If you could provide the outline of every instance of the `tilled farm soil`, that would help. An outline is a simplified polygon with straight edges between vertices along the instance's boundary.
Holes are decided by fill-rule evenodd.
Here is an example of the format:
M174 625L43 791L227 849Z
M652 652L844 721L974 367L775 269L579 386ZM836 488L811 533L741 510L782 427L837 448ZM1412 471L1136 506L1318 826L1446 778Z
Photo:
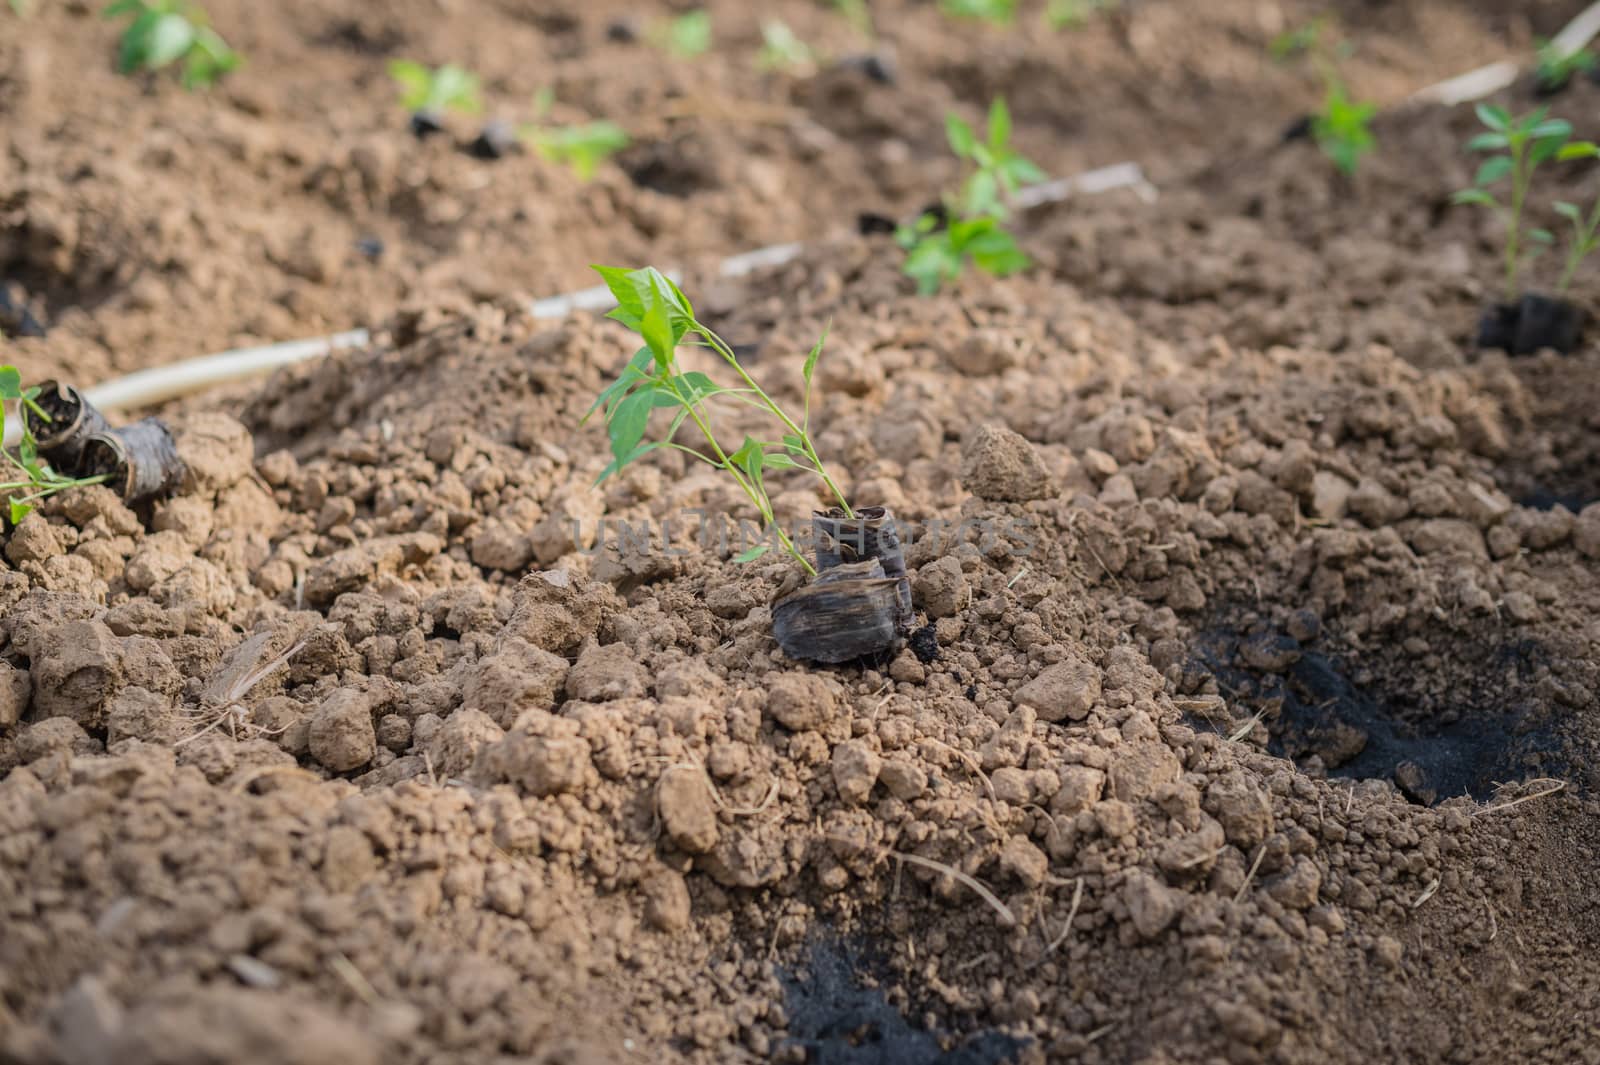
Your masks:
M136 512L99 487L63 495L6 536L0 584L0 1062L501 1062L1599 1062L1600 662L1600 348L1520 359L1469 353L1477 311L1494 293L1490 226L1441 202L1466 179L1469 114L1424 109L1386 117L1382 150L1353 183L1331 178L1312 146L1261 137L1164 186L1158 204L1119 194L1030 214L1031 274L1004 282L970 277L933 301L913 296L890 241L824 238L783 269L734 282L690 275L686 289L780 400L797 401L802 353L832 323L819 375L819 445L857 503L884 502L917 533L907 557L934 653L823 669L787 661L771 640L771 602L802 579L789 562L734 563L738 537L702 536L702 514L755 517L717 477L659 452L596 491L605 440L577 421L633 350L617 326L594 318L535 322L510 291L466 306L424 299L385 320L372 347L282 372L240 402L192 401L168 411L191 473L179 495ZM575 259L667 254L680 229L640 242L609 222L564 240ZM35 371L72 369L65 340L19 344ZM326 307L385 306L384 290L330 281ZM1440 3L1426 8L1492 38L1491 16ZM796 522L822 501L798 482L777 501ZM81 319L88 352L93 322L159 328L108 306ZM1581 83L1558 106L1580 120L1600 94ZM1592 201L1597 172L1571 167L1566 193ZM220 306L192 338L228 335Z
M110 69L117 29L84 0L40 0L28 21L0 20L0 284L52 337L25 357L87 379L234 346L304 337L376 322L398 306L546 295L589 282L584 266L593 261L690 265L707 257L852 228L858 212L915 212L954 179L942 118L951 107L976 116L996 93L1007 94L1017 118L1019 146L1054 176L1137 158L1160 180L1282 126L1321 97L1304 65L1274 65L1266 43L1328 7L1308 2L1133 0L1075 33L1040 33L1034 8L1010 31L943 17L930 1L873 2L879 38L865 39L825 2L711 3L715 48L694 60L671 60L649 42L667 10L606 0L497 2L290 0L265 11L253 0L213 0L207 11L248 63L211 94L187 94L168 77L126 80ZM1553 32L1578 4L1561 0L1350 2L1334 5L1355 48L1346 74L1366 97L1385 103ZM637 141L589 185L529 154L488 162L464 153L481 120L452 118L447 134L419 143L411 137L385 66L391 57L460 62L482 76L488 118L529 121L536 90L556 90L555 122L614 119ZM822 55L816 72L788 75L758 70L759 21L779 16ZM893 85L876 82L861 57L876 54L892 65Z

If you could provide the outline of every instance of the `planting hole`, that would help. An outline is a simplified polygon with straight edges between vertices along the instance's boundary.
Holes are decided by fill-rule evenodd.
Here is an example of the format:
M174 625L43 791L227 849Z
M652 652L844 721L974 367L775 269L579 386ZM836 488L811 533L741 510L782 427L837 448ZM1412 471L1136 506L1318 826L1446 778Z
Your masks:
M996 1065L1013 1060L1026 1042L997 1032L978 1033L947 1051L939 1034L914 1027L889 1002L881 986L888 974L875 971L865 952L853 944L820 938L811 945L809 958L797 968L778 972L784 991L790 1043L804 1049L807 1065Z
M1226 721L1196 714L1191 724L1248 742L1258 720L1269 736L1268 751L1293 760L1313 775L1390 781L1414 802L1427 804L1458 795L1488 799L1499 784L1560 773L1554 709L1535 695L1533 681L1545 654L1533 641L1443 646L1446 637L1433 633L1433 651L1414 655L1386 641L1359 655L1325 650L1326 639L1301 642L1278 628L1243 629L1219 622L1198 637L1185 686L1210 679L1229 707Z

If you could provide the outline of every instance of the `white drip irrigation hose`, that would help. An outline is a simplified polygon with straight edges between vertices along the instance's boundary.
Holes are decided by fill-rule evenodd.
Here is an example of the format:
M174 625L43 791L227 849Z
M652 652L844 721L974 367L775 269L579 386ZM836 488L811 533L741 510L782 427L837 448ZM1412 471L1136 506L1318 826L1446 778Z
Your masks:
M87 389L84 398L104 412L123 411L150 406L221 385L257 377L287 365L322 357L341 350L364 346L371 340L368 330L356 329L334 335L229 351L139 371ZM1096 194L1129 187L1148 200L1155 193L1137 163L1123 163L1022 190L1017 197L1018 206L1031 207L1081 194ZM528 310L537 319L560 319L578 310L591 311L608 309L615 304L607 287L599 286L533 301ZM733 278L793 261L804 249L803 243L786 243L732 256L719 263L718 276ZM677 281L680 275L668 272Z
M278 368L369 343L371 334L363 328L329 336L234 350L132 373L86 390L85 397L103 411L122 411L145 407L221 385L260 376ZM1090 195L1130 188L1143 200L1151 203L1157 195L1137 162L1125 162L1023 189L1016 197L1017 205L1026 209L1080 195ZM1508 60L1485 66L1418 91L1407 102L1453 106L1486 97L1512 84L1521 68ZM562 318L576 310L607 310L614 302L604 285L534 301L529 310L536 319ZM721 277L737 277L792 261L805 247L801 243L783 243L723 259L717 271ZM1595 1L1552 38L1552 45L1567 55L1586 47L1600 32L1600 0Z

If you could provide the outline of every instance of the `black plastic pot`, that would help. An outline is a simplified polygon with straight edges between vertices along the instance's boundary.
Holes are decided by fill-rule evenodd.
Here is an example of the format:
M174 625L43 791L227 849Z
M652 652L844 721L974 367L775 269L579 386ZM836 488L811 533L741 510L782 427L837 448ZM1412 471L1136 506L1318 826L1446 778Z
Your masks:
M1483 350L1501 349L1512 355L1529 355L1548 348L1565 355L1573 354L1581 340L1585 312L1567 300L1530 293L1523 295L1517 303L1498 303L1486 310L1479 323L1477 347Z
M182 482L185 469L170 431L164 422L156 418L147 418L122 428L104 431L89 437L85 443L76 473L80 476L105 476L107 484L129 505L169 494Z
M73 386L51 380L41 383L35 403L49 418L42 418L33 410L24 405L23 414L25 425L37 443L41 455L51 467L70 476L77 475L85 445L94 436L110 431L110 425L101 413Z
M897 65L892 55L880 52L871 52L844 56L837 63L840 68L859 72L875 83L888 86L894 85L897 80Z

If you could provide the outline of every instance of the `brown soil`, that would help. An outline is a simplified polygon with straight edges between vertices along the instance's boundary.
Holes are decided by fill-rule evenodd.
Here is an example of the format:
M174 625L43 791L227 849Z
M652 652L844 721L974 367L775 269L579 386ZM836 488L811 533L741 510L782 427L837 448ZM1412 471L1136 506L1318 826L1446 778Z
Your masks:
M934 199L952 176L942 117L953 106L975 115L996 92L1008 94L1017 117L1019 145L1054 175L1136 158L1163 179L1265 131L1270 136L1318 97L1314 78L1266 59L1265 43L1327 5L1229 0L1140 2L1077 33L1006 32L948 20L926 2L875 3L883 51L894 55L898 83L880 87L852 67L796 78L758 71L759 14L742 3L711 3L719 48L694 62L667 60L649 44L610 41L606 29L620 19L648 31L656 9L608 2L481 3L460 11L426 0L367 6L329 0L292 0L265 17L250 0L215 0L207 10L249 63L213 94L187 94L166 78L128 81L109 67L116 29L98 18L98 4L42 1L24 29L8 14L0 47L0 278L53 334L19 354L26 370L66 369L85 380L238 345L310 336L376 322L400 305L547 295L591 282L584 268L593 261L682 263L852 227L858 211L911 211ZM449 135L419 144L409 134L384 64L393 56L464 63L481 75L492 114L525 121L536 89L555 88L564 121L611 117L634 131L638 144L589 185L530 155L484 163L459 150L477 131L473 119L454 121ZM1429 0L1405 5L1342 4L1356 52L1348 74L1369 98L1386 102L1553 31L1575 3ZM762 4L828 57L858 54L872 46L822 3ZM382 243L376 258L359 249L370 238Z
M632 350L612 323L531 321L511 292L465 286L460 270L574 283L573 262L730 251L796 233L817 204L915 203L926 188L877 186L883 166L847 143L804 165L783 132L770 151L794 187L780 212L739 192L669 201L717 220L692 238L623 221L653 197L610 177L615 214L581 218L558 205L601 202L594 188L553 193L562 233L531 262L481 216L452 222L436 250L457 278L417 288L428 243L402 206L339 205L282 174L365 138L403 149L373 56L349 111L316 112L361 40L378 51L437 40L422 8L381 20L342 5L292 25L348 24L280 85L267 77L277 23L253 20L252 70L222 97L273 117L300 162L230 162L212 195L95 175L62 185L62 158L128 151L108 117L57 118L125 83L34 74L25 110L51 171L14 146L1 189L101 223L73 247L130 272L169 270L126 226L170 195L204 228L247 209L340 235L393 225L398 259L295 285L278 327L239 327L283 284L233 229L205 254L218 295L192 315L183 280L140 309L107 273L98 307L57 314L75 271L6 250L58 329L17 349L32 372L76 372L144 363L236 338L307 333L394 306L371 347L282 373L241 401L193 400L169 411L190 476L175 498L132 511L99 487L62 496L5 537L0 592L0 1062L754 1061L1600 1062L1600 800L1600 420L1600 348L1515 360L1468 351L1476 312L1495 292L1488 223L1440 204L1464 178L1468 113L1417 110L1384 119L1383 150L1353 184L1334 179L1313 149L1229 113L1207 153L1182 97L1113 70L1013 59L1026 77L1081 78L1143 125L1134 143L1171 143L1159 204L1119 195L1031 215L1032 273L1003 283L971 277L935 301L913 296L890 241L830 237L781 270L735 283L691 275L686 287L780 399L799 397L798 354L832 321L820 377L820 444L857 502L881 502L918 528L973 522L969 536L919 539L907 551L918 609L938 654L818 670L785 659L771 641L771 602L801 581L789 562L733 563L737 545L695 542L693 509L752 518L718 477L656 455L595 491L605 442L577 419ZM1361 26L1394 94L1494 57L1509 4L1379 6ZM1241 101L1275 91L1253 5L1211 4L1193 35L1175 5L1145 3L1126 17L1219 45L1153 68L1232 86ZM918 6L899 24L918 152L933 152L962 40ZM454 51L525 96L539 80L507 42L544 40L514 4ZM1096 119L1070 144L1033 111L1023 141L1056 169L1132 154ZM577 32L542 24L572 81L598 94L605 12L584 11ZM526 159L488 166L428 147L429 181L561 182ZM616 524L672 521L676 554L619 550ZM43 13L48 55L78 55L87 14ZM695 89L722 100L763 99L731 58ZM1450 45L1391 36L1412 18L1451 28ZM208 129L217 107L160 89L166 100ZM798 481L778 502L795 519L822 501ZM668 76L659 64L616 68L641 91ZM1600 89L1582 84L1559 106L1590 115ZM1592 202L1597 173L1573 167L1569 193ZM150 97L116 121L154 122ZM1247 70L1221 78L1228 40Z

